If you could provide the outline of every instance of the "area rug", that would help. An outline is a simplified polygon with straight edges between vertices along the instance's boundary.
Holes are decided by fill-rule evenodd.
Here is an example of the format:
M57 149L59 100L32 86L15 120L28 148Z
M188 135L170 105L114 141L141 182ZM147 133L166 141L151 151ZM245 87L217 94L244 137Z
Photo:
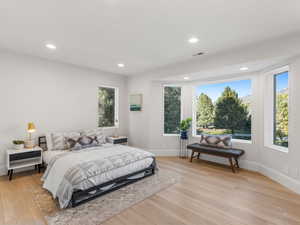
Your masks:
M113 216L145 199L179 181L180 177L178 174L168 170L161 169L154 175L110 193L88 202L73 208L58 210L58 207L54 205L50 194L41 188L40 190L36 190L35 197L36 195L36 203L45 214L47 214L46 219L49 225L98 225L102 223Z

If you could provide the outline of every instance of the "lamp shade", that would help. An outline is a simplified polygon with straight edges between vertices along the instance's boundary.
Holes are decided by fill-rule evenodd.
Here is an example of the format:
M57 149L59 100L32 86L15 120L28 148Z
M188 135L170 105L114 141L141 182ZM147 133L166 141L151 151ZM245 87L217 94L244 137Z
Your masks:
M27 124L29 125L28 126L27 131L30 133L35 132L36 129L34 124L35 123L31 122Z

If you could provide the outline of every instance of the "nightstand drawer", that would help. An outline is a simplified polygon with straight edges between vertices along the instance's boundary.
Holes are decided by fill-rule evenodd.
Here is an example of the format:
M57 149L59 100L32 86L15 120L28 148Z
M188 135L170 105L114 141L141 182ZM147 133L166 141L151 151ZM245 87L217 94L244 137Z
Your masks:
M41 156L41 151L31 151L29 152L20 153L14 154L10 154L9 156L9 160L12 161L25 159L39 157Z
M113 140L113 144L127 143L125 142L127 142L127 138L123 138L119 139Z

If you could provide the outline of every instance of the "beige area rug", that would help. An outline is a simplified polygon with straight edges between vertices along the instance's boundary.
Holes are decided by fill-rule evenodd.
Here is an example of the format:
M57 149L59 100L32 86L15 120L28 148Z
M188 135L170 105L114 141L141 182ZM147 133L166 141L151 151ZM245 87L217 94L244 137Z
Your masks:
M47 215L46 220L49 225L98 225L115 215L160 191L176 183L180 180L180 176L172 171L161 169L155 173L156 174L132 184L83 204L73 208L58 210L58 207L53 202L51 195L45 190L41 188L35 190L34 196L36 196L35 201L41 210Z

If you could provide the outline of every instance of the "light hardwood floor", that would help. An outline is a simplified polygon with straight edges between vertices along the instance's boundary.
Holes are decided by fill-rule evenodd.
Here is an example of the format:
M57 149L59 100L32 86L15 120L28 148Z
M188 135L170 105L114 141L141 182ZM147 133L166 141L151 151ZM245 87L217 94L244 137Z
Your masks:
M201 161L196 160L192 163L182 159L176 158L159 158L158 163L159 167L169 169L180 174L182 178L180 182L162 191L134 206L105 222L104 225L213 225L292 225L300 225L300 196L277 183L257 173L241 170L238 174L233 174L229 168ZM18 174L10 183L5 176L0 178L0 224L7 225L15 224L22 225L36 225L45 224L44 215L35 204L33 200L33 196L34 192L28 191L28 187L33 189L38 187L41 174L27 173Z

